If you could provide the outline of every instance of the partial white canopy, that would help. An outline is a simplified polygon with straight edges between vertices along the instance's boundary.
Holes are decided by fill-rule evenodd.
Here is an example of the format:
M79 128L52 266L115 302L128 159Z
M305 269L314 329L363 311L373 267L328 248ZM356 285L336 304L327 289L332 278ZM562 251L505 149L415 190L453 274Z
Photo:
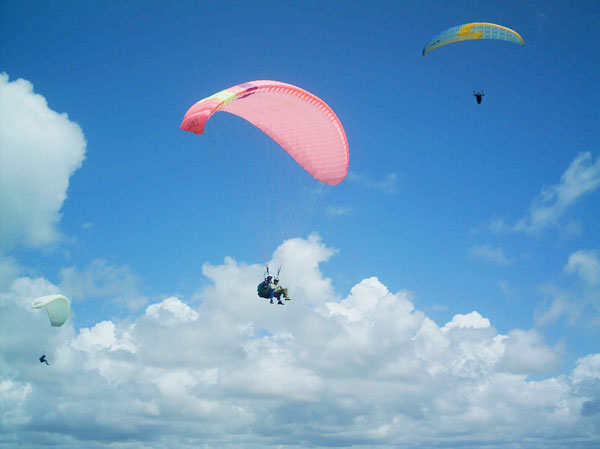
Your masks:
M34 300L32 304L32 309L38 309L45 308L48 314L52 326L59 327L63 325L68 317L70 309L70 302L64 295L57 294L50 295L39 297Z

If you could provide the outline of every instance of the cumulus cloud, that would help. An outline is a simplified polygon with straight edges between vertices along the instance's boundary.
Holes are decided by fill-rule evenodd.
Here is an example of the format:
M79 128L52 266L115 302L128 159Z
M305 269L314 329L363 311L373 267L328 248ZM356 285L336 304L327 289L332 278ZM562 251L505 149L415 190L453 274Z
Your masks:
M4 289L23 271L23 267L11 256L3 255L0 252L0 290Z
M559 362L562 349L561 345L550 347L543 343L541 336L538 332L515 329L510 332L505 342L505 352L504 359L507 369L515 373L531 374L536 373L545 373L549 372L555 368Z
M577 360L576 367L573 371L572 379L573 387L578 393L589 398L582 404L581 411L581 415L587 417L596 416L600 415L600 354L592 354Z
M460 314L455 315L451 321L447 323L442 329L442 331L446 332L454 328L465 329L469 328L476 329L490 328L490 323L489 319L482 317L478 312L474 311L466 315Z
M122 349L132 353L136 351L136 347L128 341L119 341L116 336L116 327L114 323L110 321L104 321L95 325L92 329L84 328L80 329L78 337L71 342L71 346L76 349L89 353L98 352L96 351L107 349L111 351ZM160 307L161 303L154 306Z
M45 98L33 92L33 84L21 78L11 82L6 73L0 73L0 212L3 221L0 230L0 244L6 250L21 245L41 247L57 240L60 234L57 228L60 217L60 210L66 197L70 177L81 165L85 155L86 141L79 125L71 121L66 114L60 114L50 109Z
M582 152L574 159L561 178L560 183L543 189L530 207L527 215L518 221L512 230L532 234L537 234L549 226L556 225L567 209L583 196L594 192L600 185L600 156L594 161L591 152Z
M596 409L600 365L597 353L579 360L570 374L534 381L527 376L553 370L562 348L549 347L535 331L513 330L506 335L498 334L490 319L475 311L457 315L441 326L415 308L410 291L391 292L376 276L362 280L345 296L338 296L331 283L321 272L319 267L336 253L316 236L286 241L274 254L273 261L287 260L282 278L294 298L283 307L270 305L255 294L263 266L243 264L229 257L220 265L204 264L203 270L208 282L192 299L169 297L147 306L144 311L124 321L102 320L89 327L74 329L72 320L59 329L51 328L22 300L45 282L19 277L2 294L0 316L6 317L0 329L0 365L0 389L2 429L0 444L4 447L42 447L51 443L66 447L205 447L235 448L298 447L513 447L528 439L541 447L559 442L586 445L599 440ZM36 362L42 341L52 365L42 366Z
M26 424L30 418L26 413L23 405L30 395L32 390L31 383L21 383L12 381L8 379L0 381L0 420L4 425L11 426L17 426Z
M177 321L189 321L187 320L195 321L198 317L198 313L175 297L170 297L157 304L153 304L147 307L145 314L156 319L173 319Z

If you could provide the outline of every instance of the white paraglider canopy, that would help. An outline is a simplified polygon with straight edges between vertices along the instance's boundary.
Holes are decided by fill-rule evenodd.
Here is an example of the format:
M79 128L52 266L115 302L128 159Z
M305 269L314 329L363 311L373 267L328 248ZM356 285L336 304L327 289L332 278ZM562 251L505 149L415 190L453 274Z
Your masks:
M62 326L68 317L70 308L69 300L65 296L58 294L50 295L39 297L34 300L32 304L32 309L38 309L45 308L48 314L52 326L57 327Z

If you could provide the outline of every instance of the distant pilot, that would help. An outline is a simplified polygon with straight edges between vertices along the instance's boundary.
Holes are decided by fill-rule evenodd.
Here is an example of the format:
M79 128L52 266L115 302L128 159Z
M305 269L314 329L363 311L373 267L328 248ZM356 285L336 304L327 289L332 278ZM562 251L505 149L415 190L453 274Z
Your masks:
M483 90L479 92L475 92L474 90L474 95L478 104L481 104L482 100L483 95L484 97L484 92Z

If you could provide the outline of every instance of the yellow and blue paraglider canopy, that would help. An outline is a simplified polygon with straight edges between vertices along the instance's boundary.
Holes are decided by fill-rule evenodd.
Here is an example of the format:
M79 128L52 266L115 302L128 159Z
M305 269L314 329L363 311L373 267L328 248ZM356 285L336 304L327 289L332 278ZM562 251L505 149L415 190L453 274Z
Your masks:
M69 301L64 295L57 294L50 295L39 297L34 300L32 304L32 309L38 309L45 308L47 312L52 326L59 327L63 325L69 316L70 305Z
M515 43L523 46L524 42L521 36L515 31L509 28L497 24L481 22L475 22L452 27L438 34L431 39L422 50L422 55L424 56L431 51L440 47L458 42L469 40L488 39L502 40Z

